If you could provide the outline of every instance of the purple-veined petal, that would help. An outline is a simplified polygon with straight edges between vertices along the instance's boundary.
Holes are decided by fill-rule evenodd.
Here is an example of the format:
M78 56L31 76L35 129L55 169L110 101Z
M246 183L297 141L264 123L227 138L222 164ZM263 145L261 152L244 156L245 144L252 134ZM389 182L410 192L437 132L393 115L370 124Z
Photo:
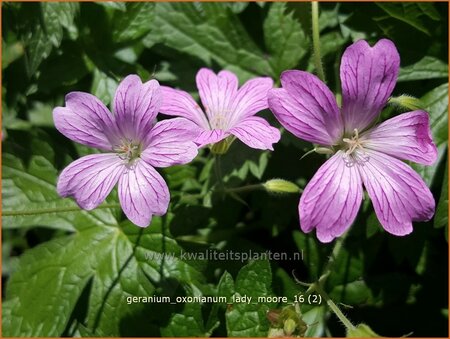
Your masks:
M137 75L129 75L120 83L115 94L114 101L114 110L116 117L117 126L121 131L123 137L137 141L142 140L151 128L161 105L161 92L159 82L153 79L143 84Z
M197 132L198 128L193 122L183 118L175 118L158 122L151 131L149 135L148 146L141 155L142 159L155 167L165 167L187 163L193 160L198 153L197 145L194 142L199 133Z
M322 145L333 145L341 136L343 132L342 122L337 104L333 95L326 85L319 79L315 76L306 72L293 70L282 72L281 81L283 88L269 90L269 106L275 116L285 128L299 138Z
M388 154L400 159L409 160L422 164L429 165L433 164L437 158L437 149L432 139L429 121L429 116L427 112L419 110L401 114L384 122L365 133L361 140L364 140L364 147Z
M204 113L198 104L194 100L189 93L184 91L175 89L165 86L161 86L162 98L163 96L160 112L167 115L184 117L192 121L204 129L209 129L209 124Z
M124 171L125 167L122 160L116 154L110 153L105 153L101 154L94 154L82 157L73 162L63 170L58 179L57 188L58 194L63 197L73 196L80 207L84 209L89 210L96 208L108 195Z
M361 131L365 128L378 116L392 92L396 82L400 64L400 58L394 43L386 39L380 39L372 48L365 40L359 40L347 48L343 55L340 68L340 74L342 86L342 113L346 132L352 133L355 128Z
M112 150L111 144L114 140L115 133L114 130L115 125L112 115L103 103L97 98L91 94L80 92L71 92L65 97L66 107L56 107L53 111L53 117L55 126L63 135L76 142L92 147L98 148L104 150Z
M166 183L159 173L150 165L143 161L139 161L122 176L119 182L119 198L123 211L130 221L141 227L147 227L151 221L152 215L161 215L166 214L170 199L169 191Z
M217 74L206 68L201 68L196 76L196 81L202 103L209 120L210 125L212 129L226 129L228 126L229 118L231 115L231 104L237 92L238 84L238 79L234 74L226 70L222 71Z
M361 179L356 166L348 166L348 164L344 159L343 151L339 151L325 162L307 185L301 196L299 206L300 224L303 231L307 233L316 228L317 236L321 242L330 242L335 238L343 234L351 225L356 217L362 201L363 192Z
M264 119L260 117L252 116L241 121L234 127L227 132L231 133L248 146L253 148L267 150L265 149L273 150L272 144L277 143L280 139L280 133L278 129L272 126Z
M210 144L214 144L224 139L230 135L231 134L227 131L220 130L216 129L212 129L214 130L205 130L200 132L195 141L199 148Z
M239 121L254 115L260 111L268 108L268 97L267 99L268 92L273 86L273 80L268 77L260 77L249 80L237 91L230 109L231 111L230 119L228 127L232 127L239 123Z
M385 230L392 234L400 236L408 234L412 232L412 221L427 221L433 217L435 206L435 201L429 189L418 174L410 167L401 161L388 155L372 150L366 150L365 154L360 156L367 159L362 166L358 166L363 180L364 185L372 201L376 215Z

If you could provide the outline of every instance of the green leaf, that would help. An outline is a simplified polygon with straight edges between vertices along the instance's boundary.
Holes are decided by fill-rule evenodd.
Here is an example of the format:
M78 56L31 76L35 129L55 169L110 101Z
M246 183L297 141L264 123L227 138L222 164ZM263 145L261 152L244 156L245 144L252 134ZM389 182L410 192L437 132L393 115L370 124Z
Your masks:
M114 40L119 43L135 40L147 34L151 29L151 22L154 21L154 4L149 2L137 2L133 3L126 3L126 12L124 13L118 11L116 12L113 20L114 26L112 35Z
M420 60L416 63L400 69L398 81L405 81L420 80L438 78L448 78L448 65L435 57L426 56Z
M438 148L438 157L435 163L430 166L426 166L413 163L412 166L422 177L429 187L432 185L436 172L447 150L448 134L448 82L437 87L424 95L421 99L426 111L428 111L430 115L430 123L433 140Z
M406 23L420 31L428 35L432 35L431 34L428 28L428 25L425 19L439 20L439 18L433 3L424 3L420 5L417 3L410 2L394 3L383 2L381 3L375 3L382 9L391 16Z
M326 307L322 306L317 306L304 313L302 318L308 326L308 328L304 336L308 338L313 337L322 337L324 336L326 313Z
M142 302L133 302L131 297L166 296L171 300L184 290L191 291L187 287L201 282L202 278L200 273L179 259L181 249L165 230L160 218L154 218L151 227L143 230L128 222L118 226L94 226L81 228L74 234L53 240L28 251L21 258L18 269L12 276L7 286L6 301L10 306L11 317L3 320L3 334L7 336L61 336L68 323L69 318L84 287L88 286L88 307L87 328L93 333L108 336L140 336L147 334L159 335L159 329L169 316L178 319L170 302L159 303L159 314L151 316L148 308L156 303ZM190 328L190 334L197 335L202 334ZM127 327L121 327L122 321L127 321ZM196 312L196 321L202 320ZM93 285L85 285L91 280ZM16 298L21 302L13 302ZM170 254L167 258L164 253Z
M96 68L94 71L94 76L91 88L91 93L102 101L105 105L109 105L112 101L114 97L116 89L117 89L118 83L115 79L109 77L104 73Z
M126 12L127 8L126 9L126 4L125 2L107 1L101 1L99 2L95 2L96 4L104 7L109 9L118 10L122 12Z
M444 178L442 184L442 189L439 200L438 202L434 219L434 227L438 228L448 226L448 163L447 161L444 173Z
M29 110L28 115L30 121L33 125L38 126L54 126L53 117L52 112L54 107L50 105L37 101L38 102L33 103L33 107Z
M257 74L274 74L269 63L265 58L262 52L250 38L239 20L226 4L220 3L164 3L160 2L155 5L155 15L152 29L152 33L158 36L165 45L198 58L211 67L213 61L217 62L220 66L236 73L242 82Z
M41 62L49 56L52 50L53 45L51 41L44 32L41 27L37 26L34 30L29 31L24 38L27 72L28 76L32 76L38 68Z
M448 82L437 87L423 96L421 100L426 110L430 115L430 121L433 139L437 146L444 144L448 139Z
M57 171L49 160L40 155L34 155L26 165L19 159L10 153L4 153L2 159L3 178L2 197L2 225L4 229L27 227L41 225L51 228L73 231L77 227L85 225L109 225L113 226L118 224L113 214L117 213L117 207L111 208L100 208L90 212L80 209L72 199L63 199L56 192Z
M242 302L235 302L226 314L228 336L233 337L266 337L269 329L269 324L266 318L266 313L273 304L265 302L258 302L258 297L266 297L272 295L271 287L272 277L269 261L254 261L243 267L239 272L235 282L235 292L234 297L252 297L250 303Z
M300 24L293 15L293 12L286 13L286 3L272 3L264 23L264 36L267 48L272 55L269 61L275 71L277 79L283 70L295 68L295 67L308 50L309 43L304 33Z
M21 42L17 41L13 43L5 43L3 39L2 44L2 69L3 69L7 68L10 64L21 57L24 53L24 48Z
M189 303L190 302L184 304L183 312L173 314L170 318L169 322L163 327L161 327L161 336L166 337L204 337L209 336L203 323L202 310L201 304L195 302ZM202 292L193 286L190 290L189 296L200 297L202 296Z
M63 37L63 26L75 35L78 30L74 24L74 18L79 8L79 4L74 2L41 2L42 15L46 34L48 38L55 47L59 47Z

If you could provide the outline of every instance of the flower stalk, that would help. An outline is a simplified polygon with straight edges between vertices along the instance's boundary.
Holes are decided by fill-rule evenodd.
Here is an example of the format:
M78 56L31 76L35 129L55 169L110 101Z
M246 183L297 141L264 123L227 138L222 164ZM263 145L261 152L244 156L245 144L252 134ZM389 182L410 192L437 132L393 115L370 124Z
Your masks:
M320 79L324 82L326 81L322 63L321 58L320 38L319 21L319 4L316 0L311 2L312 16L312 31L314 58L314 62L317 74Z

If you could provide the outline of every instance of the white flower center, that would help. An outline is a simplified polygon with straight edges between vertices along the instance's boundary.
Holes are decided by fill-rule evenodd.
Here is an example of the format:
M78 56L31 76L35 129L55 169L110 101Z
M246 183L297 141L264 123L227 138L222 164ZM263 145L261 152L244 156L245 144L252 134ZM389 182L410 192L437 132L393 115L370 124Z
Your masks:
M130 139L123 139L120 144L115 146L113 149L118 155L120 158L126 162L131 165L135 163L136 160L140 157L142 150L142 146L141 144Z
M224 111L220 113L215 113L214 116L211 117L210 122L211 129L213 129L226 130L228 126L228 118Z
M345 163L349 167L356 165L354 164L363 165L365 162L369 161L369 157L365 151L363 146L366 141L360 138L358 130L354 128L354 135L350 138L346 137L342 139L341 148L342 151L345 151L344 158Z

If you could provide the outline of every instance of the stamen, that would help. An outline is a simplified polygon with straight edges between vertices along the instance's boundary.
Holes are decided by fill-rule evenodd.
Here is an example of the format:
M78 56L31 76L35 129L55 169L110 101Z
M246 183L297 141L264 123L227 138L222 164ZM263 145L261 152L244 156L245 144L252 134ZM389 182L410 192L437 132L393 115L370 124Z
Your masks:
M141 151L141 145L130 139L124 139L121 144L115 146L113 149L116 152L120 159L125 161L129 164L132 165L135 161L136 159L140 157Z
M363 146L366 141L359 139L359 133L358 129L354 129L354 134L351 139L349 138L343 138L342 140L344 143L343 150L345 150L344 161L346 162L346 166L351 167L356 163L362 166L365 162L369 161L369 157L366 152ZM354 154L356 150L360 150L359 154Z

